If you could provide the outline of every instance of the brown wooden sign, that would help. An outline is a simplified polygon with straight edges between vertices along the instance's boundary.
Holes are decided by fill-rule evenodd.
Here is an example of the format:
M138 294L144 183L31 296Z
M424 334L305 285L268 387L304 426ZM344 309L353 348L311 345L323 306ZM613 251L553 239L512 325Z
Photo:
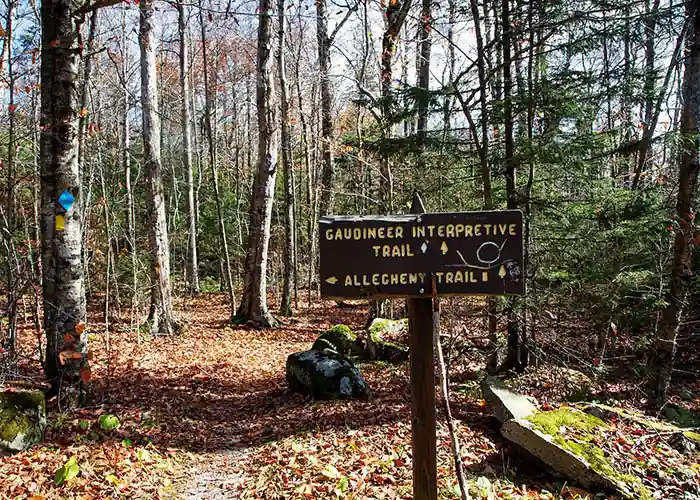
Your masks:
M430 296L432 276L435 275L438 295L507 295L524 293L523 246L523 219L520 210L496 211L453 213L428 213L417 215L383 216L324 216L320 222L320 263L321 295L326 298L395 297Z

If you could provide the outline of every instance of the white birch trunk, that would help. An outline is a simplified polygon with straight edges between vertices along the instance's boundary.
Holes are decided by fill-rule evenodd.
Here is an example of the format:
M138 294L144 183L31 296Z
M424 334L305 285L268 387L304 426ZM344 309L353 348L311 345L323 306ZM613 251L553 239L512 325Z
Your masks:
M144 161L148 198L149 227L152 258L152 280L151 303L147 326L152 335L170 335L178 332L179 327L175 321L173 313L170 278L170 258L164 195L162 181L162 170L160 148L160 121L158 110L154 8L152 0L142 0L140 4L140 24L139 41L141 56L141 91L142 113L142 131L144 146Z
M271 56L272 8L272 0L260 0L259 7L258 51L257 70L257 100L259 139L258 146L258 167L253 185L250 218L251 223L245 269L245 275L243 296L236 317L236 322L249 322L261 326L274 326L278 323L270 313L266 302L267 272L268 253L277 164L278 148L276 140L278 122L276 118L275 95L272 66L273 60Z
M58 395L61 406L73 406L79 403L83 394L80 371L88 368L87 351L87 330L83 327L86 315L83 281L84 271L81 260L81 241L82 207L79 199L63 214L57 201L62 192L67 191L77 198L80 180L77 158L78 146L78 65L77 28L74 22L73 3L68 0L43 0L41 7L43 23L41 69L41 134L40 151L41 173L41 207L44 319L47 344L45 371L51 386L50 395ZM69 333L74 340L67 341Z
M197 296L200 292L197 251L197 235L192 154L192 134L188 71L189 63L188 44L186 34L186 27L185 8L182 1L178 1L178 25L180 49L180 82L182 97L183 156L184 167L187 173L189 238L188 239L188 286L190 294Z

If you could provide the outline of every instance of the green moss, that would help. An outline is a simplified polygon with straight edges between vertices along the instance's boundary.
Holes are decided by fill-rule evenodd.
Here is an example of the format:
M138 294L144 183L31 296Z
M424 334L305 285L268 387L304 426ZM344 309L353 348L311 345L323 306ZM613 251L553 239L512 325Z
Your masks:
M700 443L700 434L695 432L689 431L687 431L683 433L686 438L693 440Z
M15 411L4 409L0 415L0 438L2 441L11 442L19 435L26 435L31 438L30 435L33 434L33 424L27 416Z
M326 330L326 333L334 333L345 334L354 338L354 335L352 331L347 325L343 324L338 324Z
M663 432L671 432L680 431L679 427L666 422L651 418L639 412L632 411L628 409L623 409L598 403L593 405L608 412L614 413L623 418L630 420L650 429ZM693 427L691 424L685 427Z
M22 448L41 440L45 423L45 401L43 393L39 391L0 392L0 440L9 446L11 443ZM16 442L18 437L21 442Z
M312 349L321 350L330 350L338 353L344 355L348 354L351 350L352 343L356 340L356 336L348 326L340 324L329 329L318 337L318 339L313 344Z
M377 343L382 342L384 334L393 330L399 330L407 327L407 319L397 320L393 320L382 318L376 318L372 323L369 329L370 336L373 342Z
M628 491L630 496L644 500L653 500L651 494L638 477L618 472L604 453L596 444L592 433L598 429L609 429L608 425L599 418L572 408L563 407L553 411L535 413L526 419L538 430L551 436L554 443L576 455L586 461L594 471L605 477L615 484L623 491ZM568 439L561 435L561 427L574 429L576 434L576 440ZM631 488L634 492L629 492Z
M590 431L599 428L608 429L608 425L602 420L595 416L567 407L563 407L553 411L535 413L527 419L545 433L555 436L560 434L560 429L562 426L569 427L586 431Z
M325 338L319 338L313 343L312 349L316 350L337 352L336 347L329 341Z

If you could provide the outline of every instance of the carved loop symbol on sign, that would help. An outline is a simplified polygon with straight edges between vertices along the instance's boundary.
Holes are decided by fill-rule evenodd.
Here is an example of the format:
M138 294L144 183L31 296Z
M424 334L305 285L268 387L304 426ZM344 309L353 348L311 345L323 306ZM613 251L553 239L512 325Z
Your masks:
M478 261L484 264L490 265L495 263L495 262L499 261L501 252L506 241L500 246L494 242L490 241L486 241L480 245L476 252L476 256ZM487 247L491 247L491 246L495 247L497 252L494 258L490 260L488 259L482 258L481 253L483 249Z

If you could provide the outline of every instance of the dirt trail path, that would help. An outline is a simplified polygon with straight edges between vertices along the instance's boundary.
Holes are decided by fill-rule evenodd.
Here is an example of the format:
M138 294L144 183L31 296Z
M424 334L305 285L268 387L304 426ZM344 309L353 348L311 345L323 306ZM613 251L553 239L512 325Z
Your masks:
M233 327L227 324L229 312L222 296L204 296L185 303L179 314L186 324L186 333L177 338L159 338L137 345L132 339L115 336L110 397L120 411L139 411L151 428L148 436L156 447L180 450L186 457L182 474L174 486L174 497L189 499L217 499L237 498L240 492L251 479L244 471L249 455L270 439L298 432L297 419L289 416L307 405L304 399L287 391L284 369L287 356L293 352L308 349L319 331L328 328L328 311L319 307L275 330L257 330L246 327Z

